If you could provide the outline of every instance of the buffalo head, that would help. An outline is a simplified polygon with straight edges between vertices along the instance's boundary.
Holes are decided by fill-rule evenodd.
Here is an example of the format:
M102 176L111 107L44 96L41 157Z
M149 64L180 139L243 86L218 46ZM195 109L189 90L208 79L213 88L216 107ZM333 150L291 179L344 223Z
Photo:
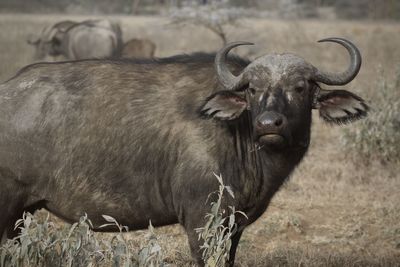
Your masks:
M68 21L62 21L53 25L45 27L41 32L40 36L34 36L32 35L27 38L27 43L35 47L35 51L34 58L36 60L42 60L48 55L53 57L62 55L62 43L65 36L69 29L78 23L72 21L66 20Z
M259 57L252 62L236 76L232 74L228 67L227 54L232 48L242 45L248 45L252 43L242 42L230 43L219 51L215 59L215 65L218 79L224 90L219 91L209 97L202 108L202 114L221 120L234 120L247 113L251 121L253 140L262 147L271 148L286 146L308 146L312 109L318 109L321 117L328 122L338 124L347 123L367 115L368 107L360 97L345 90L326 90L321 88L319 84L334 85L344 85L352 81L359 71L361 64L361 55L356 46L349 41L341 38L328 38L318 42L332 42L340 44L346 48L350 56L350 65L346 71L336 74L323 72L297 55L287 53L281 54L271 54Z

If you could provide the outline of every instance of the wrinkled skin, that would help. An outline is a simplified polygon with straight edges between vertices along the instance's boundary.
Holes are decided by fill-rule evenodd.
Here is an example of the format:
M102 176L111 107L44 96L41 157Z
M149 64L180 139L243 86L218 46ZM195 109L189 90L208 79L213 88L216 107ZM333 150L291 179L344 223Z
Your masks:
M298 63L291 65L278 67L281 62L292 60L293 55L288 54L286 55L272 55L263 59L264 62L257 63L256 67L250 68L248 77L249 81L248 85L251 113L255 114L253 120L253 124L256 140L259 140L261 146L265 145L267 147L275 145L279 148L283 146L298 147L304 147L308 146L310 137L309 130L309 126L311 122L311 115L312 103L315 91L317 85L314 82L310 81L309 70L298 67ZM258 124L264 114L270 112L283 115L283 124L281 128L267 127ZM270 73L269 77L262 74L266 72Z
M215 194L208 200L210 193L218 190L218 183L212 173L221 173L225 184L230 186L236 198L224 196L222 208L233 206L247 215L248 219L240 215L236 216L237 230L232 239L229 266L233 266L237 246L244 228L262 215L274 195L306 153L309 143L312 108L319 108L322 118L340 123L364 117L368 108L360 98L346 91L323 91L312 77L314 69L294 64L301 58L289 54L265 56L251 63L238 58L228 58L225 63L232 76L244 78L240 87L226 88L230 83L223 79L214 61L215 55L195 54L164 59L141 61L89 60L72 62L35 64L24 68L16 76L0 86L0 214L0 232L10 237L14 236L13 224L24 212L44 208L68 222L73 222L87 212L95 230L116 231L111 227L102 230L98 227L105 223L102 214L112 216L132 230L146 228L150 220L156 226L180 223L186 230L193 256L199 266L204 266L199 248L201 244L194 229L203 226ZM343 116L342 109L350 110Z

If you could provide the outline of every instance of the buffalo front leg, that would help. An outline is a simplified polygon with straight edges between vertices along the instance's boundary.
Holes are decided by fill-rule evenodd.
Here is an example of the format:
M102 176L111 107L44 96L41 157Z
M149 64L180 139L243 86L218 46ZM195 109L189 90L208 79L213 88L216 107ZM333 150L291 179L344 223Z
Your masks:
M196 266L200 267L205 266L204 261L202 257L202 253L201 246L204 242L204 240L200 238L196 230L197 229L205 226L206 221L205 217L207 213L207 205L204 205L205 201L207 200L193 201L193 197L192 201L188 201L178 214L181 214L178 218L180 223L185 229L187 235L191 253L192 257L196 263ZM203 204L201 206L199 203Z
M200 267L206 266L205 265L204 261L202 258L202 251L200 248L201 244L202 246L202 239L199 240L198 235L195 231L194 229L188 229L185 227L188 238L190 249L192 257L195 261L197 266Z
M238 245L243 231L238 231L232 236L231 241L231 246L229 256L229 261L227 262L227 266L229 267L233 267L234 265L237 248Z
M193 259L195 259L197 266L203 266L205 265L204 260L202 257L202 251L200 248L203 244L204 240L198 238L198 234L193 230L187 229L186 230L188 236L190 248ZM234 265L237 248L242 234L242 231L241 231L234 234L231 239L231 247L229 253L229 258L225 266L228 267L233 267Z
M188 221L184 225L187 234L191 252L193 259L195 259L197 266L204 266L205 264L204 260L202 256L203 251L201 248L205 241L201 238L199 238L199 234L195 229L203 227L206 222L203 216L196 220L192 215ZM243 228L239 226L237 232L231 236L231 247L229 253L229 258L224 266L230 267L234 266L236 252L241 236L243 232ZM228 225L223 225L226 227Z
M6 229L5 231L6 227L6 226L1 223L3 222L0 222L0 237L1 237L0 241L0 245L4 244L6 242L7 238Z

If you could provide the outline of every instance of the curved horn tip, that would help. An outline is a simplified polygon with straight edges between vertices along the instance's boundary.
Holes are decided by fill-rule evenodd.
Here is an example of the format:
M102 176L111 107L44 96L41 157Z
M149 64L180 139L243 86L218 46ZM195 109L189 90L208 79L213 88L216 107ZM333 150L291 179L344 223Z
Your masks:
M317 41L318 43L325 42L335 42L337 43L346 42L350 43L354 45L350 40L344 38L338 37L331 37L327 38L321 39Z
M254 43L245 41L235 41L237 42L232 42L225 45L227 47L234 47L242 45L254 45Z
M344 38L332 37L331 38L327 38L317 41L320 42L332 42L340 44L346 48L350 56L350 64L347 70L341 73L336 74L328 73L317 71L316 76L317 81L321 82L328 85L344 85L352 81L358 73L360 69L362 61L361 54L359 50L356 45L355 45L350 41Z
M351 53L355 53L357 57L358 57L360 61L359 63L361 64L361 54L358 48L354 43L347 39L338 37L329 37L331 38L326 38L319 40L318 39L318 43L325 42L332 42L337 43L343 46Z

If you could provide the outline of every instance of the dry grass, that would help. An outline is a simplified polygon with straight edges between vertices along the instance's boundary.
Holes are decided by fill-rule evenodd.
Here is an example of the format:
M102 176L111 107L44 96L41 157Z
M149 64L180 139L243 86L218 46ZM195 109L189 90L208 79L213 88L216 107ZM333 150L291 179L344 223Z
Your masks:
M277 194L267 212L244 233L240 244L237 259L237 266L400 266L400 166L392 165L383 166L376 162L370 162L365 166L349 159L340 145L341 128L324 125L315 115L311 148L304 161L281 191ZM331 36L341 36L350 38L361 48L364 61L360 76L346 88L363 95L374 107L374 100L369 98L379 75L377 69L380 64L390 78L400 62L400 25L387 23L299 21L245 20L240 28L228 28L228 40L243 40L255 42L257 46L249 48L241 48L238 52L252 57L268 52L292 51L303 56L316 65L329 70L340 70L347 62L346 52L332 44L316 44L316 40ZM220 40L207 30L190 27L177 29L167 25L168 21L162 18L134 17L119 17L126 40L134 36L150 38L157 44L156 56L166 56L184 52L217 50L220 46ZM21 67L31 62L33 52L24 40L29 33L38 32L43 25L68 17L58 16L2 15L0 21L0 81L9 78ZM184 232L178 225L156 229L168 262L178 266L188 266L192 264ZM129 237L139 244L144 240L144 231L129 233ZM71 17L82 21L85 17Z

